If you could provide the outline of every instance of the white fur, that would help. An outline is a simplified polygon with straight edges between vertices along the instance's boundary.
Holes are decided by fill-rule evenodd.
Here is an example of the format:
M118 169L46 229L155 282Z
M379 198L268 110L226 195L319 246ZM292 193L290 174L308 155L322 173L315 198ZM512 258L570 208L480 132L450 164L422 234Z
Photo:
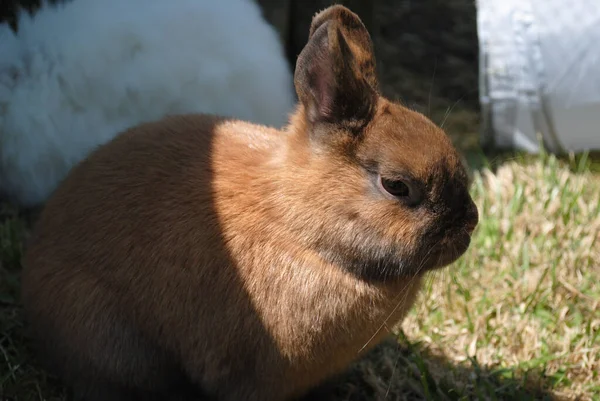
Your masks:
M19 33L15 35L6 25L0 27L0 193L22 206L33 206L43 203L72 167L97 146L109 140L122 130L141 122L155 120L169 113L202 112L230 116L278 127L285 124L294 102L292 77L275 30L263 20L259 7L251 0L75 0L58 6L45 5L33 18L24 13L19 18Z

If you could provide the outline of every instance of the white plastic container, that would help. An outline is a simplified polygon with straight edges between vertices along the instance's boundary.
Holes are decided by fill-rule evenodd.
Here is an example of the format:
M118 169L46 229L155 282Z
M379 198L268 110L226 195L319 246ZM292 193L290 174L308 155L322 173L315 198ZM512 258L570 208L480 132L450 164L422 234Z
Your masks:
M485 147L491 145L501 148L514 148L535 153L539 151L539 137L548 150L554 152L596 150L600 149L600 0L477 0L477 17L480 57L480 96L483 120L482 129L482 141Z

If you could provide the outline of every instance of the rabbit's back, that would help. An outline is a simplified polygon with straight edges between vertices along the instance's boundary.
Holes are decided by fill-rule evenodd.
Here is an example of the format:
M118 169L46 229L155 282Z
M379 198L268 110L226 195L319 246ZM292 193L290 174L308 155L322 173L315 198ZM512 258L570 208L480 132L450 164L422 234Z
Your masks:
M344 299L355 303L356 285L347 273L334 271L326 263L317 276L300 261L314 258L276 233L280 228L263 204L273 201L261 195L274 178L263 173L284 148L286 133L242 122L204 116L176 116L131 129L93 153L72 170L45 206L27 250L22 279L22 297L25 313L41 358L53 372L92 393L109 389L96 387L97 382L112 381L119 383L129 381L149 394L170 394L190 377L196 378L195 387L226 400L282 400L315 384L320 373L338 370L354 354L345 354L322 364L332 350L347 346L349 341L363 344L368 338L342 338L335 347L326 347L311 334L315 327L333 325L328 317L317 320L308 308L287 324L281 324L296 302L311 302L326 293L329 281L319 281L318 275L336 274L332 280L348 290L328 294L333 316L346 310ZM308 353L318 353L319 374L302 362ZM373 301L374 288L363 288L357 292ZM96 374L91 384L79 370ZM346 325L329 329L340 335L347 330ZM355 321L372 319L357 315ZM231 384L232 376L241 379Z
M196 349L199 354L215 352L224 358L243 349L216 351L224 332L216 327L215 305L219 304L222 312L235 314L258 339L261 335L260 326L248 304L232 270L234 265L223 245L222 230L214 207L212 167L216 127L224 122L218 118L177 116L130 130L95 152L72 170L47 204L38 222L24 261L22 292L24 308L42 360L54 372L107 399L113 399L110 386L99 388L87 383L78 370L92 371L103 380L121 382L125 376L150 395L172 393L186 383L182 371L196 368L184 365ZM232 296L212 299L229 291ZM145 393L139 393L140 399L152 399ZM215 318L198 321L204 315ZM191 332L190 322L198 323Z

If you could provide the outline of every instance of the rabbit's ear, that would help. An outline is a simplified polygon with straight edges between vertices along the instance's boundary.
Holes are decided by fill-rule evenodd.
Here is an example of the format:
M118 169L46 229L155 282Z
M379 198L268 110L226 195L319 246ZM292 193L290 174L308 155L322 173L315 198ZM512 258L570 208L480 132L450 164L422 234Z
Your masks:
M294 80L299 99L305 108L308 120L312 123L325 122L345 125L349 127L363 127L373 115L377 99L377 82L372 42L368 32L358 16L343 6L332 6L313 17L308 42L298 58Z

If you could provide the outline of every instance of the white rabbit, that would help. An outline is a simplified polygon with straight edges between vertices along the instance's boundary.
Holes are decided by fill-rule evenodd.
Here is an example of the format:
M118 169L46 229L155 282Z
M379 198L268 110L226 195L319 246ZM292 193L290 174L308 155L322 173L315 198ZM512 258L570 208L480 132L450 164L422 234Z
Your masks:
M31 207L42 204L74 165L100 144L105 143L125 128L147 121L158 120L166 114L200 112L234 117L276 127L284 125L294 106L293 78L276 31L263 19L259 6L251 0L76 0L56 5L45 4L33 17L23 12L19 17L19 30L16 34L6 25L0 26L0 194L20 206Z

